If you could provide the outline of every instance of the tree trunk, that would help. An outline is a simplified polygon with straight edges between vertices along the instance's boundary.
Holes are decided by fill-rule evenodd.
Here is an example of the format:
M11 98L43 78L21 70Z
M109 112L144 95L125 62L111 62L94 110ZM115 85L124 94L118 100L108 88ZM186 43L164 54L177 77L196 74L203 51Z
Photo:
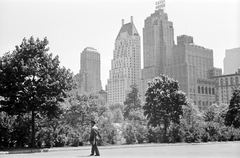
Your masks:
M168 122L166 120L164 123L164 136L163 134L164 138L164 143L168 143L167 128L168 130Z
M3 146L2 141L2 136L3 130L1 130L0 135L0 148L4 147Z
M35 113L33 109L32 111L32 120L31 125L32 123L32 129L31 142L31 147L33 147L34 149L35 145Z

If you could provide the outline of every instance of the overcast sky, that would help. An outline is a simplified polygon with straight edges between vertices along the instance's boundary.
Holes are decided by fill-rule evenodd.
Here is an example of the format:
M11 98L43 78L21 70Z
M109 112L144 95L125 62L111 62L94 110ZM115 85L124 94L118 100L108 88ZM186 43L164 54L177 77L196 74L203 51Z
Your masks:
M113 57L113 52L115 39L121 27L121 19L124 19L125 23L130 22L130 16L133 16L134 23L142 39L142 30L144 26L144 20L155 11L155 0L0 0L0 53L1 57L5 52L13 51L16 45L20 45L23 38L26 37L27 39L31 36L42 39L47 36L49 42L50 52L54 55L59 55L61 65L72 70L75 74L79 72L80 68L80 54L87 46L94 47L101 55L101 77L103 90L109 77L109 71L111 67L111 60ZM240 47L240 0L166 0L166 5L165 10L168 14L169 21L173 21L175 43L177 42L176 37L184 34L193 36L195 44L207 48L212 49L214 54L214 67L223 68L223 61L225 54L225 50Z

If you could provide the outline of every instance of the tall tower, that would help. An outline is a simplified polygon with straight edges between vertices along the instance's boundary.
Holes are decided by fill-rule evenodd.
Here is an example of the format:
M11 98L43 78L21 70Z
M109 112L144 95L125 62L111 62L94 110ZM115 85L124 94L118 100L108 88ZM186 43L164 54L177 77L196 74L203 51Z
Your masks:
M126 24L124 24L124 20L122 20L122 26L119 32L115 41L115 47L113 53L113 58L111 62L111 69L109 74L110 74L107 85L107 99L109 103L122 103L125 101L126 95L131 91L130 86L134 84L139 84L140 77L141 73L141 60L140 41L140 37L136 28L133 22L133 18L131 15L131 22Z
M171 66L172 53L172 49L174 44L174 36L173 23L170 21L168 21L168 17L167 13L164 12L164 8L165 4L164 1L160 1L155 4L157 4L155 12L145 19L144 23L143 34L143 61L144 65L143 72L143 78L152 78L158 76L161 74L167 73L165 69L165 67L170 66Z
M91 47L86 47L81 54L81 67L80 72L81 86L81 92L86 92L88 93L93 92L97 92L101 91L102 87L101 86L100 74L101 76L100 69L100 53L97 52L97 50Z
M172 49L174 45L174 33L173 24L172 22L168 20L168 17L167 12L166 14L164 10L165 4L165 0L161 0L156 2L156 8L155 12L145 19L144 23L143 34L143 65L141 85L141 96L144 96L147 86L147 82L153 78L158 76L161 74L169 74L170 67L172 64Z

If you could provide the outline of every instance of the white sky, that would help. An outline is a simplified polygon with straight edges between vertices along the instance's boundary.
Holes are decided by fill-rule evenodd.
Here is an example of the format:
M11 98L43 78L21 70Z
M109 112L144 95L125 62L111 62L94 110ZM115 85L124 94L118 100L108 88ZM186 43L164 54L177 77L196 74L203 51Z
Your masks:
M50 52L54 55L59 55L61 65L72 70L75 74L79 72L80 68L80 53L88 46L94 47L101 55L101 77L103 90L109 77L109 71L111 67L111 60L113 57L113 52L115 39L121 27L121 20L124 19L125 23L130 22L130 16L133 16L134 23L142 39L142 30L144 26L144 20L155 11L155 0L0 0L0 54L2 56L6 52L14 50L16 45L20 45L23 38L26 37L27 39L31 36L42 39L47 36L49 42ZM223 68L223 61L225 54L225 50L240 47L240 0L166 0L166 6L165 10L168 14L169 20L173 22L175 43L177 42L176 37L184 34L193 36L195 44L214 50L214 67Z

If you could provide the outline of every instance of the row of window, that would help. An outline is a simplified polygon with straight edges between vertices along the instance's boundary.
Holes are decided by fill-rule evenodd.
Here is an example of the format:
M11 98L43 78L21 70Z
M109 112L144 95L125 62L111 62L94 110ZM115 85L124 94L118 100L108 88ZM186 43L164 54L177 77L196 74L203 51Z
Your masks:
M215 93L215 89L210 87L209 88L207 87L204 88L202 85L202 87L198 86L198 93L201 94L199 93L204 94L210 94L214 95Z
M221 82L221 86L225 85L228 86L229 85L228 82L229 84L228 78L225 78L225 83L223 78L222 77ZM235 83L236 85L239 84L239 79L237 75L235 78ZM230 85L234 85L234 79L232 76L230 79Z
M199 106L203 105L201 106L207 106L212 104L212 102L204 101L199 101Z

